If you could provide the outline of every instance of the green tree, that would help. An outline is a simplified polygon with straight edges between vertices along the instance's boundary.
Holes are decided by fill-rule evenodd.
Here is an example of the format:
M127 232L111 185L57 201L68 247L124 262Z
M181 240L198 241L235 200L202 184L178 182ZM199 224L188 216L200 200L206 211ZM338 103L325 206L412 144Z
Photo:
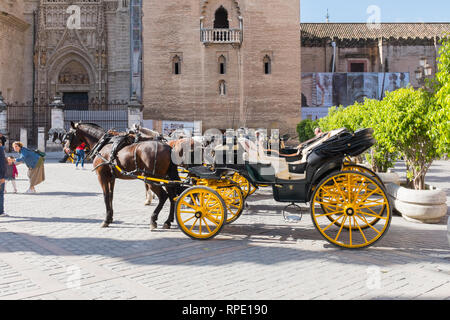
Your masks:
M316 120L305 119L300 122L297 126L297 132L299 137L299 141L302 142L306 141L314 137L315 136L314 131L315 128L318 127L318 121Z
M364 103L357 102L353 105L347 107L331 108L328 116L319 120L319 125L325 131L329 131L341 128L346 128L351 131L355 131L362 128L374 128L374 136L377 141L375 145L365 156L374 171L379 172L386 172L388 168L392 168L398 155L389 141L385 141L381 135L380 137L378 127L383 125L384 112L380 107L380 101L372 99L365 99Z
M438 65L438 71L436 75L435 86L435 93L436 103L438 106L438 110L433 116L433 121L437 124L432 127L432 131L431 134L434 135L439 142L438 148L441 153L450 153L450 35L446 35L441 42L442 45L439 52Z
M381 112L384 116L377 127L379 141L392 150L396 150L402 154L406 162L407 170L407 178L410 186L418 190L425 190L425 176L434 160L439 158L442 154L441 144L442 137L438 135L433 134L433 126L440 126L440 123L436 123L436 113L440 109L433 94L423 89L415 90L410 87L405 89L400 89L393 92L387 93L380 106Z

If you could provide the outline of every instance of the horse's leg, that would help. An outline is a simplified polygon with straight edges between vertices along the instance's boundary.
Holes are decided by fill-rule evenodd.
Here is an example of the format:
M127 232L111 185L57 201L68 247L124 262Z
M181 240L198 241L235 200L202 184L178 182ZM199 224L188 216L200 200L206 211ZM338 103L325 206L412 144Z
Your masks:
M104 197L104 200L106 208L106 218L104 222L102 223L101 228L105 228L109 226L109 224L113 222L112 195L110 188L110 183L111 179L110 177L106 177L100 173L98 173L98 178L102 188Z
M167 187L167 191L170 203L170 212L168 218L164 224L163 229L170 229L171 225L172 222L173 224L174 218L175 202L174 200L177 195L176 191L176 187Z
M168 197L167 193L162 187L156 186L150 186L150 189L158 196L159 202L153 213L151 217L151 221L150 228L152 230L157 228L157 222L158 216L164 205Z
M113 177L111 177L111 181L110 179L108 186L109 187L109 191L110 197L109 195L110 214L107 219L111 224L113 221L113 201L115 182L115 178Z
M145 205L148 206L146 205L151 205L154 195L149 186L146 182L145 184L146 194L146 200Z

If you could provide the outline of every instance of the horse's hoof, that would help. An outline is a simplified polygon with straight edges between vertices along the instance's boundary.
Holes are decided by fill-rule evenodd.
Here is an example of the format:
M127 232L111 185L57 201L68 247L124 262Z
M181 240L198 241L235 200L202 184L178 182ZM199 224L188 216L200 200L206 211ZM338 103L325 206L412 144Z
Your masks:
M152 203L148 201L143 204L146 206L150 206L151 204Z
M163 229L170 229L171 228L171 224L170 223L166 223L163 225Z
M150 226L150 231L151 231L157 228L157 224L155 223L151 223Z
M110 223L106 222L103 222L101 226L101 228L108 228Z

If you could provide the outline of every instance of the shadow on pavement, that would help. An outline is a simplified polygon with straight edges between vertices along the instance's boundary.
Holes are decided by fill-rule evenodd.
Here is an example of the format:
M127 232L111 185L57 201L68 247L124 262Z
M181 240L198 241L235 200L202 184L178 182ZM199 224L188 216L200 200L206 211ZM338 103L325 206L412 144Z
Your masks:
M102 193L90 192L38 192L36 193L17 193L17 195L36 196L58 196L77 197L95 197L100 195L104 195Z
M10 251L31 252L41 255L57 256L61 253L44 249L54 247L65 248L67 254L82 257L96 255L113 258L128 264L141 265L177 265L220 266L238 263L251 263L261 265L273 265L289 261L297 261L301 263L310 260L324 259L344 264L355 264L365 266L383 266L418 263L423 255L423 261L430 261L430 257L450 256L450 252L445 231L427 230L418 230L402 225L393 225L384 237L370 248L356 250L342 249L334 246L325 241L315 228L289 225L284 226L265 224L234 224L225 226L220 235L212 240L204 241L191 240L174 226L169 230L158 229L154 234L154 238L133 240L111 239L132 225L122 226L120 221L115 222L109 229L100 229L100 219L56 218L40 218L16 217L27 221L80 223L80 231L87 224L93 223L98 224L99 237L76 237L56 238L45 236L35 236L24 233L0 232L0 243L15 243L15 245L6 247L0 246L0 250ZM173 233L179 233L180 237L173 237ZM135 223L135 229L143 227ZM165 233L171 237L164 237ZM149 231L149 237L153 234Z

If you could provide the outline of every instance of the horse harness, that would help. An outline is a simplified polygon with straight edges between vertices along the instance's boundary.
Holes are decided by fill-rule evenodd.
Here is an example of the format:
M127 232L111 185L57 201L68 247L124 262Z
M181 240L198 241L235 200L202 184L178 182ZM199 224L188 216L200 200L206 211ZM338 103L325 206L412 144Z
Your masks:
M99 140L88 155L87 158L89 159L99 157L103 162L98 165L94 167L92 171L94 171L100 167L106 165L110 166L111 170L114 176L114 169L119 169L118 171L122 174L126 176L144 175L150 175L154 176L156 172L156 164L157 160L158 148L155 148L155 156L153 165L153 169L152 174L146 171L138 168L137 157L137 152L139 145L136 146L133 153L134 158L135 170L131 172L125 171L118 166L116 158L112 156L118 153L122 148L128 145L136 144L143 141L149 141L147 140L140 140L140 135L136 134L134 138L134 142L130 143L125 143L131 136L130 134L122 135L115 135L110 132L106 132ZM100 152L104 146L111 143L111 140L115 137L122 137L119 141L113 141L113 148L111 151L111 156L109 160L102 156Z

